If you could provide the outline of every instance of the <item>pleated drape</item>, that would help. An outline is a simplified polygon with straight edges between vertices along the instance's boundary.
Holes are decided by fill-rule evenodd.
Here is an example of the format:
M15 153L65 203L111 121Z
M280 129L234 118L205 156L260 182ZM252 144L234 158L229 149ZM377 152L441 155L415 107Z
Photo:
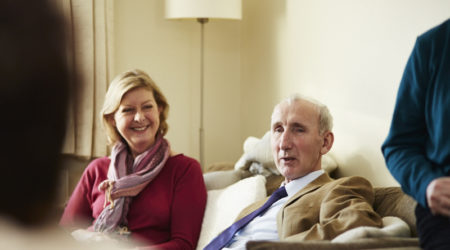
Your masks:
M68 155L89 159L94 157L106 155L108 153L106 136L103 131L100 120L100 112L108 85L111 79L111 74L113 62L113 0L52 0L55 1L66 17L69 42L73 49L73 53L68 56L70 63L77 68L78 75L78 79L74 87L77 92L77 98L72 99L68 116L68 125L66 137L62 153Z

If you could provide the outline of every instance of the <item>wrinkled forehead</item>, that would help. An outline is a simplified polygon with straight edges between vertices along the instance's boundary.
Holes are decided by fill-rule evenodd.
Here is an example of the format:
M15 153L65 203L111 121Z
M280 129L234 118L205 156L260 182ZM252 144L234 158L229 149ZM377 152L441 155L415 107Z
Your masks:
M314 104L306 100L296 100L292 101L284 101L275 106L271 118L271 126L277 123L288 124L294 122L309 123L318 125L319 119L319 108Z

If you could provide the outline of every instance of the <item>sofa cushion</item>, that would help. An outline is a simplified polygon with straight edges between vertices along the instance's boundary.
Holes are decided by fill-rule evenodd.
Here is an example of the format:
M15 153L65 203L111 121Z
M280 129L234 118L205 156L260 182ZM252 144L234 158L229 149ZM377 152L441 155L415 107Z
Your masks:
M265 183L265 178L260 175L243 179L223 189L215 190L209 190L208 193L207 203L200 236L197 249L201 249L222 231L233 223L242 209L255 202L264 199L266 196Z

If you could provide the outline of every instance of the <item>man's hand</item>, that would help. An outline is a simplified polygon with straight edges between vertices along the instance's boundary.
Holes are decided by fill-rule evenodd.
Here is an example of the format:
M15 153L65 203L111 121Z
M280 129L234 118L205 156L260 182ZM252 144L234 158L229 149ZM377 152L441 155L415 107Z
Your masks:
M450 177L442 177L434 180L429 184L426 191L426 195L429 208L434 215L442 215L450 218Z

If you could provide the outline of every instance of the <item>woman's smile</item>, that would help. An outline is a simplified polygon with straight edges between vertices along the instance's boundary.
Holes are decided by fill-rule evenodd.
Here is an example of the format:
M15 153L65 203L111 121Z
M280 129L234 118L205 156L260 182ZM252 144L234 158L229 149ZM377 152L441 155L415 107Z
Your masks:
M118 132L127 143L131 150L133 156L137 156L151 147L155 141L156 133L158 132L160 123L159 117L160 113L152 91L144 88L137 88L131 90L123 96L119 109L115 112L114 119L115 126Z
M133 127L130 129L141 132L142 131L146 130L150 125L146 125L146 126L137 127Z

